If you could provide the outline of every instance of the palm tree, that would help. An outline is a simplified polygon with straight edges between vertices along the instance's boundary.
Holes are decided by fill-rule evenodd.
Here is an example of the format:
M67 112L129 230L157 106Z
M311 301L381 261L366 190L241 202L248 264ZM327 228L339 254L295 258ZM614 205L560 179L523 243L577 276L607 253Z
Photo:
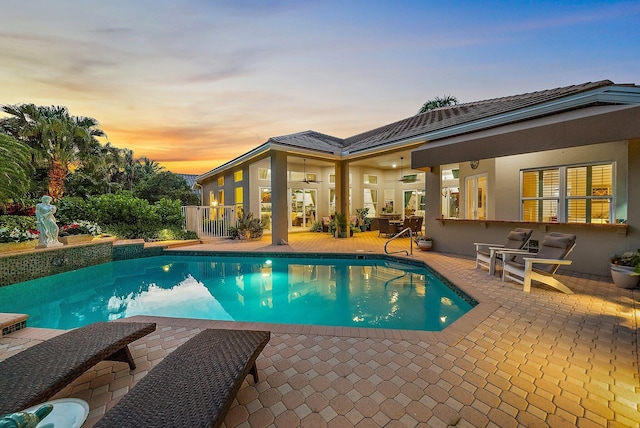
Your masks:
M56 200L63 196L66 178L72 165L79 166L98 150L100 145L96 138L105 136L104 132L100 129L97 120L87 117L77 117L69 115L67 108L62 106L40 107L33 104L3 106L2 111L9 114L11 118L3 119L0 125L7 133L31 146L34 150L34 165L43 164L47 166L49 183L48 193Z
M21 143L8 135L0 133L0 202L5 202L11 199L15 200L23 198L28 190L30 185L30 177L33 170L31 163L31 151L29 147Z
M434 98L425 102L417 114L425 113L426 112L437 108L450 106L455 105L458 103L456 96L446 95L441 98L437 96Z

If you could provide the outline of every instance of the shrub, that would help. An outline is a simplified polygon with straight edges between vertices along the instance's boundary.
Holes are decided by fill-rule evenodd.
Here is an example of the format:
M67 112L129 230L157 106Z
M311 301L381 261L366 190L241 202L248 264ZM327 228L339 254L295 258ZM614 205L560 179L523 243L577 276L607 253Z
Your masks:
M33 230L37 230L36 221L35 216L6 215L2 215L0 218L0 227L12 230L15 228L19 229L21 231Z
M65 224L72 224L77 219L93 220L95 216L94 210L90 201L79 197L63 197L55 203L57 210L55 217L58 223Z
M163 198L160 201L156 202L153 206L158 216L159 216L161 225L167 228L182 228L183 224L183 220L181 204L180 200L175 200Z
M157 239L162 241L169 240L184 240L199 239L196 233L192 231L188 231L180 229L174 228L168 229L163 229L158 232Z

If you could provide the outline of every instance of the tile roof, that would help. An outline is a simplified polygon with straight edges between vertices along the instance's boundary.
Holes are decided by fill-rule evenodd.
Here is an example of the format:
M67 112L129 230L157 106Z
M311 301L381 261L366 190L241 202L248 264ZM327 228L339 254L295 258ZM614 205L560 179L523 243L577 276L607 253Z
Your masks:
M443 107L420 114L345 139L345 144L352 153L361 150L370 148L434 131L525 108L595 89L615 84L607 79L599 82L590 82L582 84L492 99L460 104L448 107Z
M313 149L311 150L321 151L329 153L333 153L337 151L341 152L344 144L344 140L336 137L309 130L303 132L270 138L269 142L274 142L295 147Z
M596 82L589 82L581 84L534 92L466 103L436 109L420 114L362 133L343 139L312 131L308 131L272 138L268 141L296 147L332 153L336 151L347 151L354 153L427 133L470 122L534 106L595 89L613 85L609 79Z

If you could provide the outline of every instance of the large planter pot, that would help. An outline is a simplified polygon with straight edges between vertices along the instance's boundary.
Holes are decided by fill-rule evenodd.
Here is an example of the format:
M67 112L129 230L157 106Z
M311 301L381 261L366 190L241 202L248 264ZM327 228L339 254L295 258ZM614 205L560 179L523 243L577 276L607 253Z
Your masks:
M431 240L418 240L417 243L418 248L422 250L423 251L429 251L432 249L433 245L433 241Z
M65 245L80 243L87 242L91 241L93 238L93 236L89 234L80 234L78 235L71 235L60 237L58 238L59 242L63 243Z
M35 240L31 240L19 242L0 243L0 253L19 251L30 250L35 248L39 240L33 239Z
M614 284L619 287L627 289L634 288L637 286L640 280L640 276L631 275L634 271L634 267L624 266L620 266L611 264L611 273Z

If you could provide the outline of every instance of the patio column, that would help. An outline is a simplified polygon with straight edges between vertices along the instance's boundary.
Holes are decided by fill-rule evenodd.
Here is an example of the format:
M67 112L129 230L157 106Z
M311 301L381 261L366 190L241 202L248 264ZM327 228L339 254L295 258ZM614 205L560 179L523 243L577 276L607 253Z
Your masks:
M275 151L271 155L271 195L272 229L272 245L279 245L282 239L288 242L288 215L289 211L288 207L287 190L287 156L285 152Z
M335 176L336 208L336 212L347 215L347 218L350 214L349 209L349 166L347 161L335 161Z

